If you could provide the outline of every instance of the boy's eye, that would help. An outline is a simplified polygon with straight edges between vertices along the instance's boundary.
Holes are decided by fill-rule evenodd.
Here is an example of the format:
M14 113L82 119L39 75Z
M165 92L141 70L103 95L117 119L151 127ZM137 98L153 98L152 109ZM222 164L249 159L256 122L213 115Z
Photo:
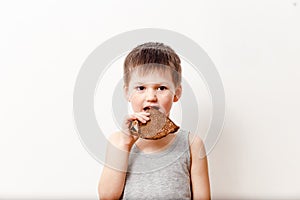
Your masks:
M138 86L135 88L139 91L141 91L145 89L145 87L143 86Z
M162 91L167 89L168 88L164 86L160 86L159 88L158 86L158 90Z

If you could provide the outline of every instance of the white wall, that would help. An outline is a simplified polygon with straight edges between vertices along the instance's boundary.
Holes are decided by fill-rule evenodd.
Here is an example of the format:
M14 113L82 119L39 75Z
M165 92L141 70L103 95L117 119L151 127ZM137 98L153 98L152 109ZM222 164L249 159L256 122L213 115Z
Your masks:
M84 60L101 43L113 36L129 30L148 27L170 29L188 36L202 46L214 62L222 78L226 95L226 121L221 138L209 157L212 198L300 198L300 183L299 136L300 91L298 87L300 83L300 25L300 0L263 0L241 1L237 0L219 1L120 1L8 1L0 3L0 92L0 199L11 198L97 198L97 183L102 167L83 148L75 130L72 112L72 95L76 77Z

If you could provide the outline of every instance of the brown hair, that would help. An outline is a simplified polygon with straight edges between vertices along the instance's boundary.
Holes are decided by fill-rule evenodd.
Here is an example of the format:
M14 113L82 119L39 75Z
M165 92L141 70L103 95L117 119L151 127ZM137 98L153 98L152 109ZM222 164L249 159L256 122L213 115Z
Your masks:
M158 69L165 71L169 68L173 72L171 73L172 77L175 87L179 86L181 82L181 62L179 57L172 48L162 43L154 42L149 42L140 45L134 48L127 56L124 62L124 85L127 86L129 82L131 73L136 67L141 66L142 73L147 73L154 69ZM158 66L165 66L162 68Z

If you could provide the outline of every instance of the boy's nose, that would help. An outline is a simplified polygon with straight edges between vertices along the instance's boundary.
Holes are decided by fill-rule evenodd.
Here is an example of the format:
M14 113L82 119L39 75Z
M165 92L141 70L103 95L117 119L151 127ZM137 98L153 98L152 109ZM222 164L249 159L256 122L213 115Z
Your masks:
M148 90L146 96L146 100L149 101L156 101L157 100L156 91L157 90Z

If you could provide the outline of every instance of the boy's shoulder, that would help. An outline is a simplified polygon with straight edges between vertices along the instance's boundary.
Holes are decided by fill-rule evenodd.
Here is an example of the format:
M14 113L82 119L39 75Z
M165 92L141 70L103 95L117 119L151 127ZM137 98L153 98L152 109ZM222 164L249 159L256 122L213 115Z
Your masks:
M190 131L189 135L189 139L190 145L203 145L203 141L200 136L194 133L191 133Z
M200 154L201 156L201 157L206 155L204 142L203 141L199 135L193 133L189 133L189 140L190 150L192 155L195 154Z
M108 143L109 142L114 145L126 151L130 150L131 147L136 139L134 136L130 135L129 134L122 131L116 131L109 135L108 139Z
M108 139L110 142L114 142L118 141L121 136L121 134L125 134L120 131L116 131L112 133L108 136Z

